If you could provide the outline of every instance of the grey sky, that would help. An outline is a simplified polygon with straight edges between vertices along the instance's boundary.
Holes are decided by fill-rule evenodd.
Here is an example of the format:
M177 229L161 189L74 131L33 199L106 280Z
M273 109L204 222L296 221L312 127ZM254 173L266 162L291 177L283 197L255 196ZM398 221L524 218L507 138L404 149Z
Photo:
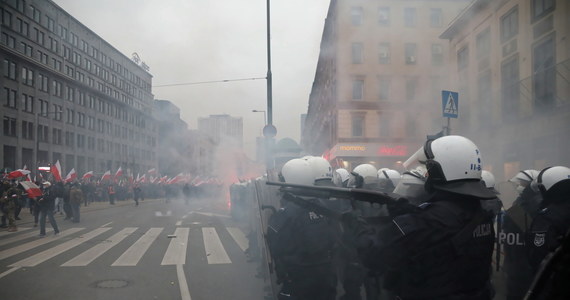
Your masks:
M135 51L149 67L155 85L242 78L265 77L267 69L266 46L266 0L112 0L53 0L60 6L128 57ZM310 90L314 77L323 27L330 0L272 0L271 5L271 14L273 93L273 122L278 130L277 138L290 137L298 141L300 134L300 114L306 112ZM197 127L197 117L224 113L244 118L244 148L253 159L255 139L260 133L263 123L263 113L252 113L251 109L266 110L266 80L250 81L153 88L154 98L169 100L180 107L182 117L192 129Z

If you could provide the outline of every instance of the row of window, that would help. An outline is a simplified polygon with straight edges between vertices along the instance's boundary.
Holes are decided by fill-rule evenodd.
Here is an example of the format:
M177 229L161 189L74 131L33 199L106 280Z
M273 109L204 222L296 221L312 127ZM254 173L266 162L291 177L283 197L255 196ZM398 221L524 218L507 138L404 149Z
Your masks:
M55 21L46 14L46 21L42 23L41 16L41 12L34 6L30 5L29 15L34 21L59 37L64 41L68 42L77 49L85 53L100 63L126 78L147 92L151 92L151 84L143 80L137 75L121 65L122 64L116 62L94 46L89 47L89 43L82 39L79 45L79 37L64 26L60 24L55 28ZM40 29L36 27L30 32L31 25L23 19L16 17L13 25L13 18L12 14L7 8L2 8L0 14L2 24L13 29L22 35L31 39L43 46L50 49L59 55L59 42L54 38L50 36L46 40L46 34ZM62 44L63 50L63 55L66 59L71 60L71 48ZM73 51L74 58L72 61L79 66L81 61L76 58L81 56L78 52Z
M404 43L404 64L416 64L418 61L418 45L415 43ZM391 64L391 45L387 42L381 42L378 46L378 63L383 64ZM364 63L364 44L359 42L351 44L351 56L353 64L360 64ZM431 64L434 66L439 66L443 65L444 57L442 44L431 44Z
M406 27L410 27L423 26L423 24L418 24L418 16L417 9L413 7L407 7L401 12L402 14L403 22ZM375 22L381 26L391 26L393 9L387 6L385 7L378 7L377 14L375 17ZM429 26L438 28L443 26L443 10L440 8L430 8L429 13ZM365 16L363 7L355 6L350 9L350 16L351 24L355 26L359 26L363 24Z
M96 150L96 143L97 145L97 151L104 153L112 153L111 149L115 149L115 154L122 155L132 154L140 148L138 148L118 143L114 143L111 141L107 141L101 138L96 139L95 137L81 134L56 128L52 128L51 135L51 143L55 145L64 145L68 147L81 149ZM5 136L17 137L17 119L5 116L3 119L3 131ZM21 124L21 138L29 140L35 140L34 122L22 121ZM48 126L42 125L38 125L37 130L37 137L40 142L49 142L49 130ZM153 147L157 145L153 137ZM150 153L152 151L141 150L146 153Z
M401 127L397 126L395 127L393 123L394 119L392 115L388 114L384 114L379 117L378 124L378 137L384 138L388 138L395 137L394 130L395 130ZM364 114L353 114L351 118L351 137L359 137L372 136L365 131L366 118ZM419 125L417 121L417 116L411 115L406 118L406 128L405 137L413 137L417 135Z
M395 99L391 99L391 92L394 79L389 76L382 76L377 79L376 84L378 93L377 96L377 100L386 101L390 100L395 101ZM407 77L404 79L405 93L405 101L412 101L416 99L419 91L419 77ZM365 87L365 78L357 78L352 80L352 91L351 100L363 100L366 98L365 91L368 91ZM441 89L441 78L433 76L431 80L431 89L432 93L439 93Z

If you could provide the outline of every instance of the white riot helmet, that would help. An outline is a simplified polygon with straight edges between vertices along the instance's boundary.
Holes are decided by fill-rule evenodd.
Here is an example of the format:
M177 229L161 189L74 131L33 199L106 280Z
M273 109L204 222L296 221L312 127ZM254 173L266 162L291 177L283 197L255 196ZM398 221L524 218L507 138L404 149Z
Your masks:
M531 169L527 169L529 170L524 170L519 172L512 178L509 181L518 185L525 187L529 184L535 179L536 179L539 174L539 171Z
M494 175L490 172L485 170L483 170L481 174L482 180L483 182L484 180L485 186L489 189L494 189L496 183Z
M438 138L434 140L428 140L424 147L425 155L427 159L426 164L428 175L426 182L426 188L440 190L463 195L472 196L482 199L492 199L497 196L486 188L481 181L481 166L482 162L480 152L477 146L470 140L462 136L451 135Z
M545 202L561 196L567 196L570 192L570 168L562 166L557 166L553 167L550 167L543 169L532 183L531 186L535 191L540 191L540 192Z
M307 160L313 171L314 179L325 178L332 178L333 176L332 166L330 164L327 160L321 157L313 156L314 157L309 157Z
M409 200L413 204L417 205L428 200L429 196L424 187L425 183L425 178L417 172L413 171L407 171L402 174L400 181L392 193L397 194Z
M381 182L384 180L390 180L394 187L396 187L400 181L401 175L398 171L386 168L381 168L383 169L378 170L377 174L380 181Z
M359 165L353 169L353 172L361 176L364 180L364 184L369 184L376 183L378 182L377 171L377 170L373 165L369 164L361 164Z
M282 167L281 174L286 183L308 185L313 185L315 179L313 175L313 171L308 161L303 159L291 159Z
M333 173L333 181L336 186L346 186L347 183L350 178L350 174L347 170L343 168L338 168L340 169L336 169Z

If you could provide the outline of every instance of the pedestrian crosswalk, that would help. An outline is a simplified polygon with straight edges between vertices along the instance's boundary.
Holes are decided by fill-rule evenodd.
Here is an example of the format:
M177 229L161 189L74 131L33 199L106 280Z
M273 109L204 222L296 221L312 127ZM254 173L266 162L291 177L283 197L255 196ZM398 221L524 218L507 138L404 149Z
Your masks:
M187 227L177 227L173 229L167 229L160 227L147 228L131 227L122 228L102 227L93 229L71 228L63 231L57 236L49 235L43 238L36 237L37 231L20 233L0 240L0 266L3 260L16 256L9 262L8 267L12 268L33 267L58 256L59 261L64 261L59 256L66 257L66 261L62 263L60 267L84 267L94 263L97 259L106 255L112 255L113 259L101 261L112 262L109 267L122 267L137 266L146 257L162 265L185 265L187 257L203 256L209 265L232 264L229 254L243 256L243 252L247 246L247 241L242 230L236 227L203 227L199 230L193 230ZM189 243L195 244L198 240L204 250L197 253L189 253ZM152 247L157 247L163 251L161 260L154 255L147 255ZM74 253L69 257L68 261L65 253ZM77 250L69 251L73 249L79 249L83 252L78 254ZM195 245L191 250L197 252ZM114 249L122 249L119 251L111 251ZM220 231L225 231L220 235Z

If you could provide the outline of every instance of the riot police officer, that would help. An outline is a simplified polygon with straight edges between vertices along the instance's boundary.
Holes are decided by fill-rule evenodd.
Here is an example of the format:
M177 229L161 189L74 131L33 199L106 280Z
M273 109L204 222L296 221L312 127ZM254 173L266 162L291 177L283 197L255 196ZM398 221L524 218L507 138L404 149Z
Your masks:
M357 221L353 218L345 220L352 224L357 236L357 249L365 265L376 271L392 271L400 277L394 278L391 286L395 294L402 299L492 299L492 292L489 281L494 235L492 216L481 208L480 200L495 198L494 194L487 189L481 181L481 155L476 145L467 138L459 136L447 136L426 142L424 148L425 161L428 172L425 188L433 194L428 203L415 209L411 207L406 213L395 216L388 226L376 228ZM390 211L406 211L399 207L389 206Z

